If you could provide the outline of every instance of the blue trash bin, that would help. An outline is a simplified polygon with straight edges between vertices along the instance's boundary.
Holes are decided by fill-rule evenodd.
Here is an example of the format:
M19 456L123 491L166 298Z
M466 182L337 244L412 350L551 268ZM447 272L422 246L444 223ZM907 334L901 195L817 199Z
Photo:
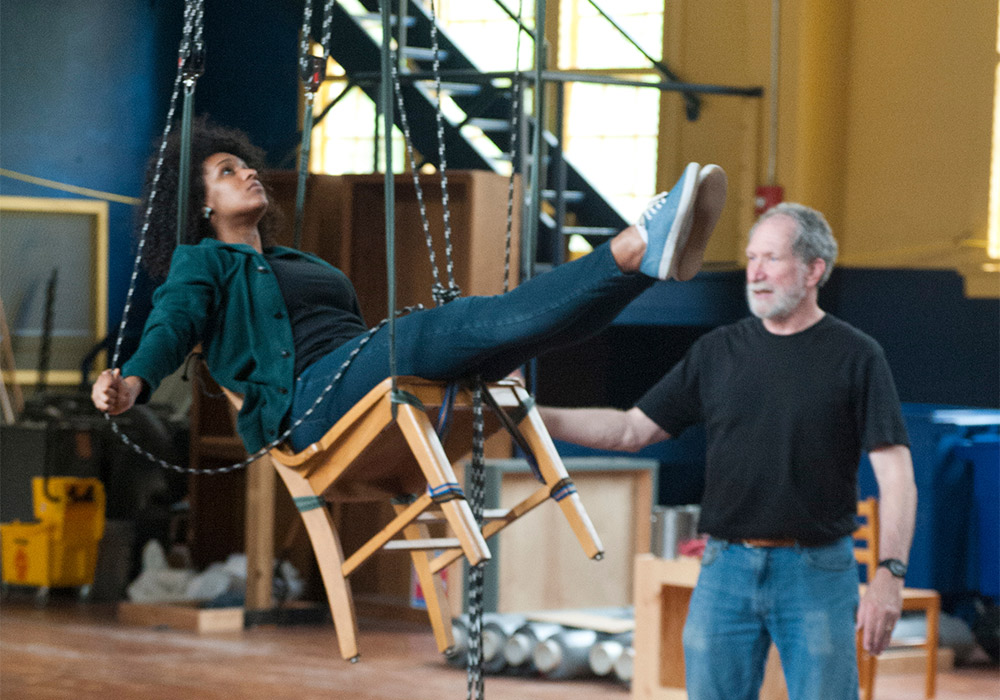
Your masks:
M1000 435L993 433L984 433L971 436L955 449L956 457L970 463L973 471L974 499L979 543L978 552L978 591L995 599L1000 595Z
M1000 424L1000 411L926 404L904 403L902 409L910 439L918 497L918 507L906 586L936 589L948 600L961 600L977 592L983 592L983 578L991 575L986 569L992 565L992 590L996 591L997 534L996 529L997 469L994 462L992 487L975 483L976 478L988 478L991 473L988 468L974 469L973 463L989 450L984 436L995 435ZM866 455L859 469L859 498L878 495L877 485ZM979 533L991 527L993 535L992 546ZM980 498L987 498L992 493L992 511L986 502L977 507ZM980 518L991 516L994 524L983 523Z

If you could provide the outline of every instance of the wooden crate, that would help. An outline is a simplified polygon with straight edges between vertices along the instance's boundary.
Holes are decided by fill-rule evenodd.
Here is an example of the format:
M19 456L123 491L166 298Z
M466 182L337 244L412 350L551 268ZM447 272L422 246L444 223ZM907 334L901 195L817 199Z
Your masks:
M632 601L634 556L650 550L650 518L659 464L656 460L621 457L565 458L566 468L603 543L605 552L602 561L592 561L585 556L560 509L554 502L546 502L488 541L493 558L486 569L483 609L500 612L515 612L628 606ZM524 459L486 460L486 508L509 507L536 489L538 484ZM462 601L452 594L449 602L460 609Z

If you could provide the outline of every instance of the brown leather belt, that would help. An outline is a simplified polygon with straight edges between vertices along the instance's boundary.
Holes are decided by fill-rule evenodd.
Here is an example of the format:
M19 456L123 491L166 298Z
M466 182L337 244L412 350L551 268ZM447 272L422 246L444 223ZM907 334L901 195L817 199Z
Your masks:
M798 543L795 539L751 539L734 540L733 542L739 544L750 547L761 548L795 547Z

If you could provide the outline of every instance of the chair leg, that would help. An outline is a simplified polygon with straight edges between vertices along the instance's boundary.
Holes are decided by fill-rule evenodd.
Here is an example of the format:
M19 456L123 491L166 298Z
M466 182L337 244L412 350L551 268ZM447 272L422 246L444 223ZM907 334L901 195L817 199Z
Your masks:
M441 578L432 573L430 567L431 556L427 551L415 550L410 554L423 594L435 639L440 652L445 652L454 646L454 642L448 602L444 584ZM430 538L429 529L426 525L410 524L402 532L407 539L426 539ZM405 505L394 505L397 514L406 509Z
M302 520L306 527L326 591L342 657L347 660L356 661L359 655L357 643L358 632L356 616L350 584L343 574L344 555L334 522L325 506L301 511ZM278 463L273 463L293 498L315 498L316 494L306 480L293 470Z
M863 700L872 700L873 695L874 673L874 668L875 658L866 652L862 645L862 631L859 630L856 634L856 649L859 683L860 688Z
M929 699L935 697L936 691L937 661L938 656L940 605L940 598L936 596L928 606L926 612L926 620L927 634L926 638L927 656L925 687L925 696Z
M874 690L875 674L877 662L877 657L870 654L859 646L859 678L864 700L873 700L874 694Z
M533 451L546 484L551 488L564 479L568 479L569 475L536 408L532 407L519 427ZM603 556L603 545L577 493L573 493L557 501L572 528L585 553L589 558L598 559Z
M426 415L412 406L403 404L397 407L397 423L402 431L430 486L437 487L450 483L457 483L457 479L440 442ZM470 565L476 565L491 558L490 552L480 530L477 526L468 502L462 497L441 503L441 509L459 542Z

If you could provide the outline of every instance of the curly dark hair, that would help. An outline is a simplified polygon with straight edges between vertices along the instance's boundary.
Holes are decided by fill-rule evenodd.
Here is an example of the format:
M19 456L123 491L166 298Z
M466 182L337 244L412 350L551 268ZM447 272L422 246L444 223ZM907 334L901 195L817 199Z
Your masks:
M215 153L222 152L233 154L260 172L265 166L265 152L254 145L243 131L214 124L204 117L199 117L192 125L189 187L190 193L183 243L192 244L216 235L209 222L202 215L206 195L202 167L204 160ZM142 261L151 277L160 281L167 276L176 242L178 194L180 173L181 133L180 125L175 125L168 139L151 212ZM157 155L155 151L147 166L143 200L144 206L140 208L137 235L141 232L146 206L151 195ZM270 206L258 226L264 246L273 244L276 223L275 206ZM269 201L273 201L271 191L264 182Z

